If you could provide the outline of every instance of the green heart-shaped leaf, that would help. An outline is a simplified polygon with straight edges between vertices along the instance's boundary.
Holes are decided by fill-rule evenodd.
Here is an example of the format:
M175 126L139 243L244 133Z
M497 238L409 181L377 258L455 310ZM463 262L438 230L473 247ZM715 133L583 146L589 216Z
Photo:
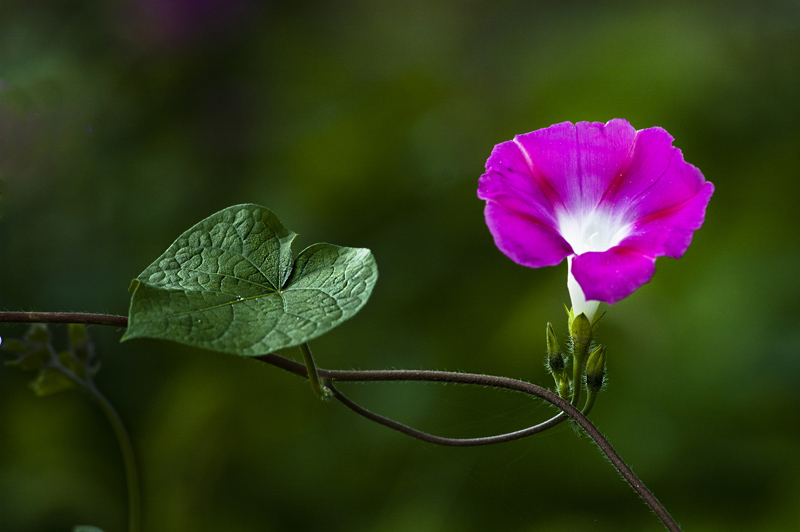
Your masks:
M272 211L258 205L246 204L227 208L205 219L181 235L166 252L139 275L131 284L132 295L128 328L122 340L145 338L166 339L201 348L248 356L259 355L302 344L325 333L356 314L368 300L377 278L377 267L369 249L341 247L329 244L315 244L307 248L293 261L291 247L295 234L283 227Z

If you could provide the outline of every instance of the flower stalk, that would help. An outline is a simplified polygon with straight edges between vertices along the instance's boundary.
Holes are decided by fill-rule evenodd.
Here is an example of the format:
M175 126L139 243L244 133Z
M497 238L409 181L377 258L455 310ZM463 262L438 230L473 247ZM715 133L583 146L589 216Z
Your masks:
M569 329L572 354L573 372L572 378L573 382L573 396L571 402L573 406L577 406L580 398L581 389L583 386L583 375L587 360L589 348L593 337L593 327L586 315L581 313L573 317L570 312Z

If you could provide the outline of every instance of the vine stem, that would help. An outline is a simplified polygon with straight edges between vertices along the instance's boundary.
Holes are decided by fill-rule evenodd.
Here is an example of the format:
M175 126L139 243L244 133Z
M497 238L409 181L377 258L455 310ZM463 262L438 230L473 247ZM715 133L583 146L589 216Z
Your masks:
M85 324L103 325L126 328L128 323L128 317L109 314L81 313L55 312L8 312L4 311L0 313L0 322L37 323Z
M680 527L666 509L644 485L590 420L568 401L546 389L524 381L498 376L429 370L331 370L317 369L318 374L323 380L346 382L393 381L417 381L451 383L499 388L525 393L541 399L555 406L576 423L589 435L615 468L652 510L670 532L681 532ZM81 323L127 327L127 317L102 314L0 312L0 322L59 323ZM330 386L335 397L357 413L375 421L415 437L425 438L429 435L372 413L348 400L335 388ZM275 354L268 354L253 358L308 379L306 365ZM67 321L75 318L79 321ZM428 438L433 443L440 443Z
M138 532L141 528L141 493L135 456L130 437L119 415L108 400L96 387L93 383L89 382L86 387L97 402L112 426L122 453L127 482L129 510L129 532Z
M328 381L326 387L338 401L358 414L370 420L426 442L445 446L460 447L482 446L515 440L538 433L553 427L567 419L566 415L562 412L546 421L530 427L509 433L492 436L472 438L447 438L427 433L408 426L370 411L354 402L345 396Z

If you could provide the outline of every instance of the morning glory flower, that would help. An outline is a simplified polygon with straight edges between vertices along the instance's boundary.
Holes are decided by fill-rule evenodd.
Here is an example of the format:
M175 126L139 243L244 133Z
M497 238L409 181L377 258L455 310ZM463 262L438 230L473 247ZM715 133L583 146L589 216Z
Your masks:
M516 263L533 268L556 265L568 259L568 287L575 317L583 312L592 321L600 302L612 304L626 297L652 278L655 271L655 258L661 256L680 258L689 246L694 232L704 221L706 207L714 189L697 168L684 161L681 151L672 146L673 138L662 128L655 127L636 131L625 119L614 119L605 124L597 122L562 123L521 135L495 146L479 181L478 198L486 200L485 213L486 222L498 248Z

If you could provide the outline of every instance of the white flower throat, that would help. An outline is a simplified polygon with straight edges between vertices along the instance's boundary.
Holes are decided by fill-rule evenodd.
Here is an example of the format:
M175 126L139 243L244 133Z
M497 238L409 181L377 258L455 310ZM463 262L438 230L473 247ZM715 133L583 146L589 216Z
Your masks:
M572 273L572 261L575 256L588 252L603 252L619 244L630 232L630 224L626 223L617 216L613 216L597 209L581 215L564 212L558 214L558 225L560 234L571 246L576 255L568 257L568 288L575 316L584 313L591 322L599 306L599 301L587 300L581 287Z
M576 215L572 213L564 212L558 214L557 218L560 235L571 245L576 255L591 251L596 252L606 251L620 243L630 233L630 224L612 214L594 209L585 214Z

